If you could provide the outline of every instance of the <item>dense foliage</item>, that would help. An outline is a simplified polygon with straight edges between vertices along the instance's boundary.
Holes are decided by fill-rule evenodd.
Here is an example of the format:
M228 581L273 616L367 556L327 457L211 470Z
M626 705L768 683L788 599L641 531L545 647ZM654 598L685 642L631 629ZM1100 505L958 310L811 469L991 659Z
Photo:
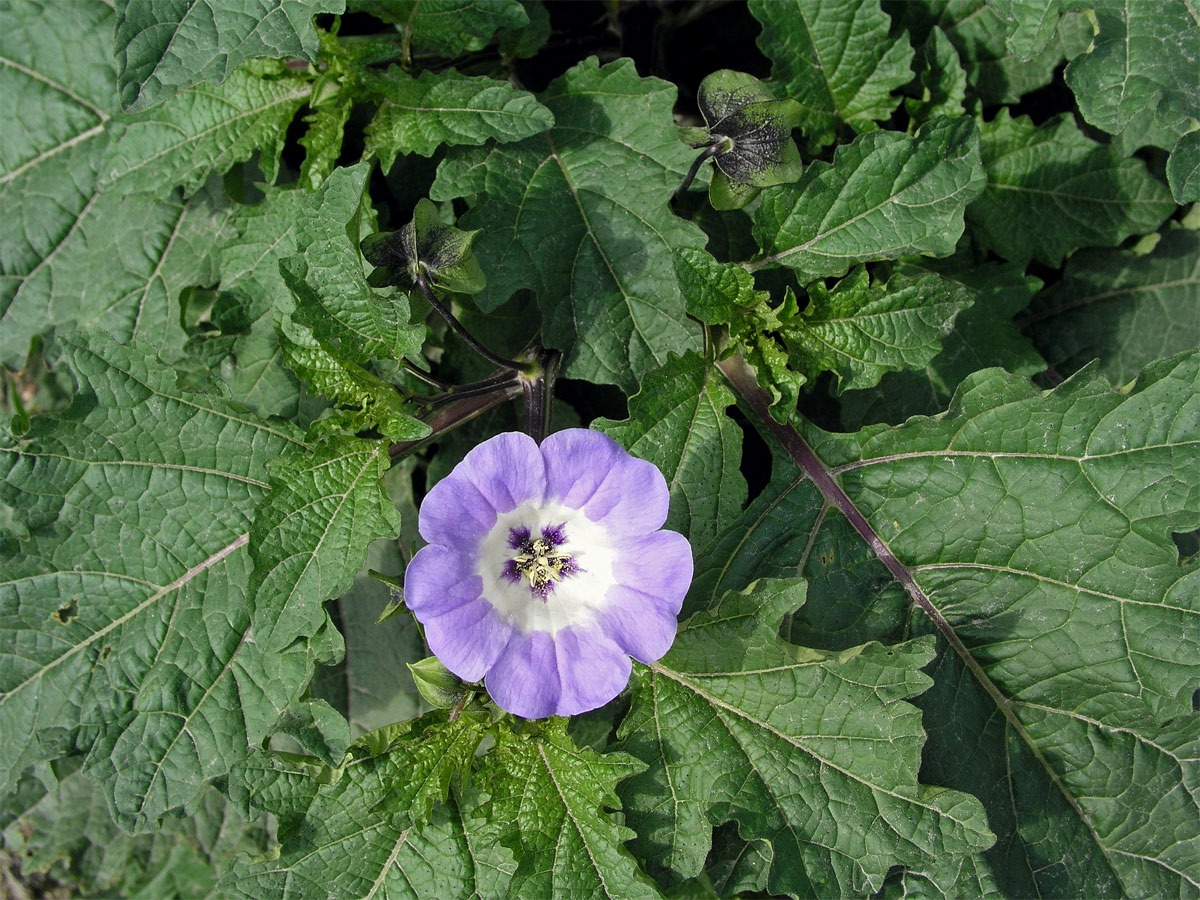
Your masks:
M0 817L7 875L102 896L299 898L1007 897L1200 897L1200 213L1200 24L1192 0L580 0L0 0L0 363L5 367L0 455ZM662 470L671 494L667 527L689 538L696 570L673 647L604 708L569 718L514 718L433 662L400 590L422 498L473 447L501 431L541 433L549 427L593 427Z

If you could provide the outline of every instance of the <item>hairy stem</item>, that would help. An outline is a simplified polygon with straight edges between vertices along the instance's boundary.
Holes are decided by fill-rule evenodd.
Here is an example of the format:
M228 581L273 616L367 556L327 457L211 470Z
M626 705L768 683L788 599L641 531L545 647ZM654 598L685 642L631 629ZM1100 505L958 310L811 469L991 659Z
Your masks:
M494 365L515 371L521 371L527 367L523 364L499 356L493 353L481 344L457 319L448 308L434 294L425 276L421 273L417 275L416 282L427 300L435 311L439 313L464 342L483 358Z

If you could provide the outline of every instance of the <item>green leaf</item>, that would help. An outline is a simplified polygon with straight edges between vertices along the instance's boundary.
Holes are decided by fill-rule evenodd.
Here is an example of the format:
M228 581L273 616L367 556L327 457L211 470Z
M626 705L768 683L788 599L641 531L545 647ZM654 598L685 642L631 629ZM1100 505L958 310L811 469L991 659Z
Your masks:
M599 418L591 425L621 443L631 454L654 463L666 477L672 504L665 527L687 535L694 546L703 546L726 521L736 516L746 501L747 485L739 470L742 434L736 423L725 414L735 400L713 367L696 353L679 358L672 357L664 367L647 375L638 394L629 400L629 419L621 422Z
M990 0L989 8L1004 24L1007 30L1005 41L1007 48L1021 60L1030 60L1043 51L1055 35L1060 16L1066 6L1061 0Z
M57 7L37 2L11 0L5 4L5 25L0 34L0 114L5 122L21 124L8 129L0 151L0 196L5 212L0 229L0 257L4 282L2 306L4 361L11 364L14 351L24 352L31 333L15 336L7 321L17 286L70 235L73 225L89 205L99 172L99 159L107 140L103 127L117 107L115 76L109 54L95 36L112 26L112 11L100 3L78 4L72 16L63 16ZM23 110L38 110L37 116L24 115Z
M853 435L827 435L804 425L816 457L868 519L882 547L889 547L963 650L942 655L933 690L919 699L930 734L921 772L929 779L982 798L999 841L975 866L991 869L1006 896L1174 896L1197 878L1194 779L1196 718L1191 709L1200 640L1196 564L1181 566L1171 534L1200 524L1200 428L1194 408L1200 361L1195 354L1151 365L1131 391L1118 392L1090 371L1046 394L1019 377L993 370L968 377L942 418L913 420L901 428L874 426ZM698 560L693 609L717 590L802 564L818 534L824 499L808 477L775 448L771 484ZM876 602L870 591L858 595L864 607ZM919 612L909 627L930 628Z
M262 66L235 70L219 87L206 86L189 89L154 111L115 117L107 126L111 136L104 160L100 186L106 190L158 192L161 197L180 184L186 195L195 191L212 173L223 173L237 162L247 159L257 150L261 150L261 164L269 182L275 178L288 126L311 92L309 84L296 77L284 77L272 67Z
M513 850L518 863L510 890L510 897L588 897L615 900L652 900L661 896L622 844L634 834L614 821L605 809L621 807L613 788L618 781L642 770L643 764L622 753L601 754L577 747L566 732L566 719L555 717L540 725L535 733L514 733L505 727L497 735L495 748L485 757L479 778L492 799L482 810L498 830L501 843Z
M99 328L120 339L146 338L166 360L179 357L188 335L180 327L180 294L187 286L215 282L218 249L231 235L229 209L216 183L184 202L176 195L160 200L147 193L126 194L118 190L95 193L59 242L27 272L6 279L6 294L12 288L11 300L0 318L0 345L4 362L20 369L31 338L53 327L71 326ZM16 200L17 210L32 214L40 203L27 195Z
M795 407L801 388L808 380L805 376L788 368L787 351L773 336L784 326L780 318L794 315L796 304L794 294L788 293L784 304L777 308L770 306L770 293L755 290L753 277L740 265L716 262L707 252L684 248L675 260L676 273L687 298L688 313L708 324L724 324L728 326L730 342L724 353L741 352L757 373L760 385L769 390L783 418Z
M9 786L28 764L77 748L88 751L86 770L103 784L119 825L145 831L166 811L196 802L206 782L226 774L308 682L314 658L331 656L337 643L326 636L266 656L251 639L249 527L254 509L268 491L266 463L300 443L289 426L263 422L212 394L180 392L173 373L140 341L126 347L86 333L66 342L80 387L70 408L60 415L36 417L21 439L5 439L1 459L3 500L27 535L17 553L14 534L3 534L5 575L0 583L0 623L14 650L0 660L0 783Z
M99 326L125 340L141 334L154 342L165 356L177 356L185 337L179 327L178 290L192 283L212 283L212 246L224 240L227 211L215 190L182 204L177 194L160 201L143 193L102 192L97 189L108 139L106 129L117 106L115 76L109 56L95 36L112 27L112 12L101 4L76 4L70 17L38 3L20 2L6 6L0 42L0 116L22 124L9 130L0 152L0 203L5 211L0 228L0 363L20 370L33 337L65 324Z
M524 139L547 130L554 125L554 116L528 92L516 90L509 83L481 76L475 77L461 75L453 70L437 73L425 70L415 79L394 65L385 74L368 81L368 87L383 100L367 129L366 154L378 157L385 171L391 168L397 155L413 153L429 157L442 145L482 145L493 139L502 143Z
M1200 357L1194 354L1152 364L1129 392L1117 391L1090 369L1046 395L1022 379L992 369L969 377L950 404L955 413L836 437L806 429L815 451L908 572L963 651L947 657L936 694L924 702L933 742L931 776L982 798L1001 841L987 857L1008 895L1175 896L1200 874L1189 848L1200 842L1196 800L1189 794L1198 721L1192 711L1200 637L1200 569L1181 565L1170 532L1193 529L1200 521L1200 425L1194 400L1200 380ZM911 502L913 485L920 485L921 504ZM1079 866L1061 868L1061 859L1081 860Z
M949 255L963 231L962 212L985 185L977 131L970 119L941 120L927 126L914 137L892 132L866 134L836 150L833 163L813 162L798 184L768 189L754 215L754 233L766 256L747 267L752 270L779 262L795 270L802 281L845 274L855 262L894 258L913 253Z
M1015 263L979 263L970 255L956 255L945 260L925 260L901 265L900 272L930 272L963 287L975 300L955 318L953 329L945 336L939 353L920 370L887 373L873 390L847 392L841 396L842 423L856 428L868 422L886 421L896 425L915 415L932 415L946 408L957 386L972 372L989 367L1001 367L1016 374L1033 375L1046 369L1046 362L1012 319L1026 308L1042 283L1038 278L1023 275L1023 267Z
M772 894L840 897L870 893L880 887L890 865L916 864L984 849L993 842L981 805L969 795L917 783L923 733L919 709L904 701L929 687L930 679L919 671L932 657L932 642L923 640L888 648L873 643L836 655L784 645L777 636L778 620L804 603L803 581L761 581L744 594L728 594L715 608L688 619L668 656L639 673L631 709L619 732L622 749L647 762L650 769L622 785L628 820L638 831L637 849L683 878L698 872L708 851L711 826L734 818L743 837L768 840L775 850L767 886Z
M556 126L544 135L487 151L456 151L442 164L429 196L438 201L482 192L484 196L461 221L465 227L483 229L473 248L488 277L488 288L475 299L483 311L492 311L520 288L534 290L543 313L543 341L567 352L564 375L619 385L629 393L635 393L639 377L665 363L669 353L701 348L699 330L688 320L671 262L677 248L703 246L701 230L673 215L666 205L695 156L675 138L671 112L675 99L675 88L657 79L639 79L631 60L621 60L601 68L594 58L581 63L553 83L539 99L554 115Z
M343 134L353 106L351 99L347 98L338 102L323 104L304 118L304 122L309 126L299 143L307 150L301 170L300 181L308 191L317 189L334 169L342 151Z
M987 189L968 207L967 216L980 247L1021 263L1033 259L1058 267L1064 255L1085 246L1115 246L1130 235L1153 232L1175 208L1166 187L1150 175L1141 160L1120 158L1113 150L1086 137L1066 114L1040 127L1024 116L1014 119L1003 109L992 122L982 124L981 147L987 174Z
M841 122L858 131L874 130L878 121L887 119L900 101L892 92L912 80L912 49L904 35L889 38L890 19L879 8L878 0L839 0L815 5L794 0L751 0L749 10L764 28L758 38L758 47L772 62L772 77L783 85L786 95L798 101L802 109L800 128L816 144L830 143Z
M286 363L314 394L325 397L341 407L348 407L332 418L318 420L311 428L309 437L332 432L336 426L357 432L375 427L392 441L416 440L428 436L429 427L413 417L397 389L357 364L343 360L316 341L308 330L286 319L278 337Z
M411 324L407 298L393 291L383 295L369 288L358 244L366 227L364 211L370 209L365 187L370 166L362 162L353 167L336 169L303 207L313 217L295 232L295 255L280 259L279 272L295 299L294 318L311 328L316 339L334 347L345 360L362 363L373 358L401 359L418 354L424 337L424 326Z
M1053 38L1029 60L1009 47L1014 27L1008 16L1010 9L1004 0L999 4L986 0L885 0L885 8L892 14L894 30L908 30L917 44L926 40L932 28L939 28L956 48L967 74L971 108L976 100L985 106L1018 102L1023 95L1050 84L1060 63L1086 50L1092 36L1091 24L1083 14L1070 13L1061 18Z
M250 0L235 7L210 0L122 0L118 3L114 50L118 62L121 102L128 111L142 110L172 97L175 93L204 81L220 86L246 60L263 57L298 57L315 64L320 43L311 18L318 13L342 13L346 0Z
M376 735L385 746L373 748L367 737L351 750L351 758L335 771L319 765L316 759L255 752L237 775L253 804L273 813L279 821L279 853L271 858L241 859L221 883L225 895L267 900L320 897L391 897L427 900L467 900L471 897L502 898L513 868L510 856L495 844L484 823L466 813L456 792L447 805L432 806L445 800L452 777L471 762L483 732L479 726L464 716L448 726L440 713L397 728L395 735Z
M391 592L388 586L361 571L350 590L344 593L336 605L335 619L345 638L346 652L344 660L336 667L319 667L312 688L313 695L323 697L346 715L354 736L415 717L425 708L405 664L418 661L428 653L416 621L402 604L395 608L396 614L379 622L381 611L391 608ZM366 567L402 577L405 565L396 541L376 541L368 549ZM401 539L407 551L416 532L417 511L414 505L401 501L405 533ZM385 478L385 483L412 479L402 463L393 468ZM396 490L388 492L396 500Z
M1104 0L1089 4L1099 28L1088 51L1072 60L1066 68L1066 81L1074 93L1081 114L1088 123L1110 134L1121 134L1136 122L1132 148L1151 141L1138 141L1146 133L1177 139L1193 129L1200 118L1200 81L1196 76L1196 62L1200 55L1200 25L1195 7L1187 0L1155 0L1134 4Z
M770 300L769 292L756 290L753 276L740 265L718 262L705 251L683 248L675 260L676 272L687 300L687 312L708 325L726 324L733 326L750 311Z
M367 546L372 540L399 536L400 515L379 484L390 463L387 442L344 437L333 439L315 449L286 454L268 468L271 492L257 507L249 539L254 568L249 590L254 602L254 638L262 653L281 652L299 639L307 639L325 628L329 619L324 603L348 590L365 559Z
M206 327L193 334L185 348L206 378L213 370L222 378L234 401L262 415L278 414L290 417L298 413L301 400L299 383L294 375L283 366L281 349L275 331L275 314L267 299L258 294L252 298L239 292L219 292L209 311Z
M905 102L911 120L920 126L938 117L954 118L964 115L964 102L966 95L967 79L957 51L941 29L934 27L918 55L919 71L919 82L922 92L920 98L909 98Z
M1200 201L1200 128L1182 136L1173 150L1167 164L1166 175L1175 201L1180 204Z
M498 46L502 56L508 59L525 59L534 57L550 38L552 29L549 11L543 0L520 0L529 20L529 24L519 28L502 28L498 34Z
M110 819L106 801L98 786L76 770L63 777L2 834L6 848L21 859L21 874L26 880L37 874L50 874L55 880L77 887L80 896L103 893L109 896L134 897L213 897L217 880L237 852L261 852L266 843L266 831L261 824L246 823L213 788L204 793L192 816L170 820L150 835L127 836Z
M487 46L497 29L517 29L528 25L530 20L519 0L351 0L351 5L396 25L402 36L403 43L414 50L449 58Z
M265 414L295 410L299 384L285 366L277 331L295 308L294 296L280 271L280 262L314 248L323 265L314 279L315 287L304 292L318 308L328 307L331 316L380 320L377 328L403 346L419 345L420 337L414 330L404 328L408 318L405 300L380 297L366 288L361 257L349 233L372 229L374 212L364 200L367 166L336 169L317 191L264 187L265 196L259 203L234 207L231 223L235 233L220 250L221 288L232 296L228 303L242 306L244 323L232 341L226 377L236 400ZM331 341L344 333L327 322L321 328ZM356 340L348 341L351 358L365 363ZM379 341L368 348L383 351ZM318 311L311 314L324 318L326 313Z
M819 280L808 287L809 303L800 314L784 319L780 331L787 348L790 367L812 381L823 371L832 371L837 377L837 391L874 386L887 371L922 368L940 351L943 338L951 331L956 315L971 304L974 296L953 282L931 274L912 276L902 273L892 277L885 285L870 284L865 267L860 266L829 290Z
M1129 383L1151 361L1200 346L1200 317L1196 316L1200 289L1200 233L1179 228L1167 231L1152 252L1140 255L1127 251L1097 250L1078 253L1069 260L1062 280L1037 298L1025 325L1050 364L1063 375L1069 374L1097 357L1099 371L1115 384Z

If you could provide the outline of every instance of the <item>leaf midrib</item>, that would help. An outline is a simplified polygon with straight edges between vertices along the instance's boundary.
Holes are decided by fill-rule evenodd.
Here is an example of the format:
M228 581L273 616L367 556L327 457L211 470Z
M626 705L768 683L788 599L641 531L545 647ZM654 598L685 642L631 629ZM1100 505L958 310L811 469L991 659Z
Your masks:
M160 588L132 609L96 631L44 666L0 697L0 707L22 690L68 659L135 617L161 599L179 589L247 544L250 534L246 532L201 562L190 568L172 582Z
M1015 712L1012 704L966 646L962 639L916 581L910 569L897 558L835 479L835 471L828 468L798 432L789 426L778 424L769 414L770 399L758 386L753 373L740 357L732 357L717 364L736 391L793 459L803 476L807 476L829 504L837 507L901 585L917 607L925 614L989 697L1001 714L1086 829L1116 881L1123 884L1119 871L1109 857L1110 849L1100 838L1091 819L1068 788L1059 772L1052 766Z

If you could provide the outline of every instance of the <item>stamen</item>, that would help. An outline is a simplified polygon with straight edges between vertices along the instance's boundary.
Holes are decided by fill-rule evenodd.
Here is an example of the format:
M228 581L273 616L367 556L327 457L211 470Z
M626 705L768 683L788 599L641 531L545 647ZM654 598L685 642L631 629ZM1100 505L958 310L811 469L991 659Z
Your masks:
M556 548L566 543L566 536L562 524L543 528L539 538L533 540L529 529L522 527L511 529L509 543L518 553L507 562L502 576L511 581L519 581L522 575L528 578L531 592L544 600L552 593L556 584L565 577L581 571L573 558L564 553L556 552Z

